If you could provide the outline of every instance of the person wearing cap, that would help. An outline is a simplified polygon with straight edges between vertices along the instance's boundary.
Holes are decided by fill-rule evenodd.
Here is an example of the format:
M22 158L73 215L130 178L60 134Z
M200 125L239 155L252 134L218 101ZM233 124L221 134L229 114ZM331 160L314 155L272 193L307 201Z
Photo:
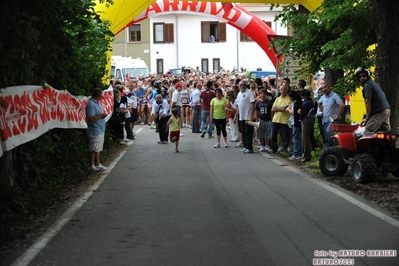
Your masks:
M390 120L390 106L386 98L385 94L382 90L378 83L377 83L371 79L371 73L367 68L359 67L356 71L356 76L359 81L363 86L362 94L363 96L366 108L366 113L365 117L362 122L366 123L365 128L364 134L371 134L377 131L391 131Z
M176 83L175 88L175 90L172 95L171 108L172 109L176 108L178 113L178 117L181 118L182 98L181 100L181 97L180 92L182 91L183 85L183 84L179 82L180 83Z

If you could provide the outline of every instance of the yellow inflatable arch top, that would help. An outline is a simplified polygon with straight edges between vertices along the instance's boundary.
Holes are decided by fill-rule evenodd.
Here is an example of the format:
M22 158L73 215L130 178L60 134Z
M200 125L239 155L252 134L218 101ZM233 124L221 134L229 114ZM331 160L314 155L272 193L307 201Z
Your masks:
M100 12L100 15L103 20L109 20L111 24L110 30L115 34L122 30L127 24L136 18L136 17L153 3L157 0L115 0L113 5L107 7L105 3L100 4L98 0L96 0L96 11ZM209 0L205 2L224 2L247 3L268 3L291 4L295 4L302 5L310 11L312 11L318 7L321 4L322 0L272 0L269 2L266 0L251 0L229 1ZM168 0L168 2L181 2L178 0Z

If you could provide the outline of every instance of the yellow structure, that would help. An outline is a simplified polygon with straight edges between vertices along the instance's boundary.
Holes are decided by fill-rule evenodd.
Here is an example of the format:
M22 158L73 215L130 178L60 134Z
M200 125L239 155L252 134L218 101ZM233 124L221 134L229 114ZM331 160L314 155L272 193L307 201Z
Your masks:
M114 34L118 33L121 30L130 22L153 3L157 0L114 0L114 5L106 7L108 6L104 3L100 4L98 0L96 0L96 11L100 12L100 17L104 20L108 20L112 23L110 29ZM310 11L312 11L316 8L321 4L322 0L274 0L270 1L264 0L249 0L231 1L209 0L205 1L208 2L224 2L247 3L266 3L270 2L284 4L295 4L302 5ZM181 2L178 0L173 0L176 2ZM170 0L167 1L171 2Z

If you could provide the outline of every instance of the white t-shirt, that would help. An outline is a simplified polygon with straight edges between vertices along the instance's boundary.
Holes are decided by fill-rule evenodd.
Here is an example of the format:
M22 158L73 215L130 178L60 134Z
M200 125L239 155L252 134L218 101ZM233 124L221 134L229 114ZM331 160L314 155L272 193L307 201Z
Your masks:
M127 104L123 103L120 103L119 108L125 108L123 109L128 110ZM125 114L125 118L129 118L130 116L130 112L126 112ZM124 122L123 123L124 125Z
M130 97L126 97L131 100L132 100L132 108L137 109L137 105L138 105L136 93L134 91L130 91L129 90L128 95L130 94Z
M241 121L250 120L251 118L251 111L253 111L251 107L252 103L254 103L255 100L254 95L252 91L248 89L247 88L244 92L240 91L237 96L237 102L239 113L239 120Z
M182 107L182 103L180 93L177 89L175 89L172 95L172 103L175 103L176 106L178 106Z
M133 105L133 100L129 98L127 98L127 104L126 108L128 108L128 107ZM130 112L129 110L126 114L125 112L125 117L128 118L132 117L131 116Z

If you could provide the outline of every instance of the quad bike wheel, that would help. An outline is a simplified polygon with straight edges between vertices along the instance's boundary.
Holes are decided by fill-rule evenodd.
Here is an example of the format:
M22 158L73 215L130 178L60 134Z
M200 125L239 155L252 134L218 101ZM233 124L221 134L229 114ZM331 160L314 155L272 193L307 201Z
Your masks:
M342 157L341 151L339 147L330 147L326 149L322 152L322 153L319 160L319 166L322 173L326 176L341 176L345 174L348 168L348 164L345 163Z
M358 183L365 184L372 181L376 177L377 173L377 166L375 158L370 154L365 153L361 153L356 155L353 162L351 172L353 180Z

